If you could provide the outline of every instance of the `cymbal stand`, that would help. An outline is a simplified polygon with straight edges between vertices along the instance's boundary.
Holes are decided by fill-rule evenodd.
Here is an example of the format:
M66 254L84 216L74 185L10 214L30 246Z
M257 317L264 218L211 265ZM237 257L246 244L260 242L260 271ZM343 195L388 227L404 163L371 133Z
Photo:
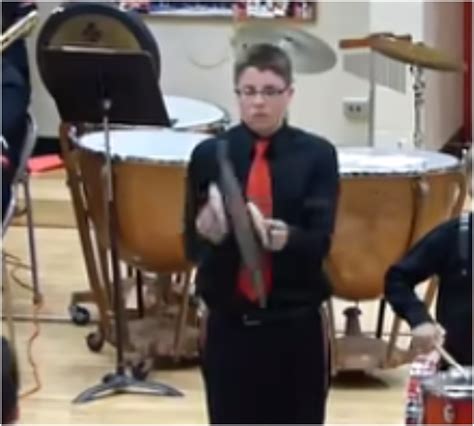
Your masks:
M414 77L413 92L414 90L414 124L413 143L416 148L422 148L424 144L424 140L422 126L422 111L424 104L424 90L426 86L426 83L424 78L423 69L421 66L413 65L409 68L411 72Z

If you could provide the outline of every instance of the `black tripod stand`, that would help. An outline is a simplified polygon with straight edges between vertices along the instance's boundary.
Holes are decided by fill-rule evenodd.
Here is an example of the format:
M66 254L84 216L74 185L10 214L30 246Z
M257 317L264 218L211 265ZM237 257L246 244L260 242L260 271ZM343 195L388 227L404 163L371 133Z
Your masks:
M116 208L114 200L114 192L110 130L110 123L145 125L160 125L169 126L169 120L162 97L157 85L150 56L144 52L127 53L102 49L80 49L68 50L48 48L45 52L46 71L49 75L50 90L56 102L62 120L66 122L102 123L104 131L104 144L106 160L106 189L110 259L112 267L112 278L116 334L116 371L105 376L101 383L81 393L73 402L78 403L88 402L109 394L130 392L147 393L163 396L182 396L181 392L165 384L142 381L128 375L125 367L124 356L125 310L121 288L118 253Z

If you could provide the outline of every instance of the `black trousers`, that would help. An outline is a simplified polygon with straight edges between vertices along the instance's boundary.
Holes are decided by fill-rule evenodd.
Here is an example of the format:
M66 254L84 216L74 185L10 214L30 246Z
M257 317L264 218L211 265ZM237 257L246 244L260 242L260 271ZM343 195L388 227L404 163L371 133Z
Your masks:
M211 312L208 319L206 343L203 352L202 368L206 391L210 424L324 424L325 410L330 372L329 363L328 342L320 312L315 308L311 309L307 308L307 312L289 318L253 323L251 317L248 324L244 324L240 317L231 317Z

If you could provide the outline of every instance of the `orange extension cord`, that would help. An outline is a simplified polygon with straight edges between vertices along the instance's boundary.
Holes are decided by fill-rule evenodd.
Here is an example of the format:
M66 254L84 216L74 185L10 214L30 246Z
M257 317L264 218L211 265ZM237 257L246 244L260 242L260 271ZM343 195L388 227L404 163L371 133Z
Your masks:
M20 394L20 398L25 398L32 395L40 390L42 387L38 366L34 359L33 352L33 343L40 335L40 326L38 318L38 315L43 306L42 298L40 296L39 301L34 301L33 306L33 331L27 342L27 347L28 363L32 368L34 380L34 384L32 388ZM16 271L21 270L30 270L31 267L21 262L19 258L5 252L5 260L7 264L11 266L10 276L15 283L26 290L33 292L33 288L22 280L16 275Z

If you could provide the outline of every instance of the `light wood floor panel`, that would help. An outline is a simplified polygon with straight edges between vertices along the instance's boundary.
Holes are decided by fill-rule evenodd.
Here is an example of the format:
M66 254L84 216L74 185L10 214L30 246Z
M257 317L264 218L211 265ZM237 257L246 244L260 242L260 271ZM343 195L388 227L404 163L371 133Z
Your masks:
M108 345L101 354L90 353L83 343L83 338L89 329L66 325L42 324L41 335L34 344L34 358L38 365L43 385L39 392L21 401L22 423L65 424L88 424L97 423L120 424L127 423L150 424L168 423L179 424L202 424L206 422L204 396L200 374L197 368L185 369L177 371L160 371L153 374L152 378L177 387L185 393L185 398L171 398L137 395L117 395L80 406L71 404L72 399L85 389L97 383L103 375L111 371L114 361L114 352ZM338 381L332 386L328 407L328 423L349 424L401 424L402 420L406 369L402 368L394 370L377 373L378 380L367 380ZM17 323L17 329L20 367L23 391L33 386L31 369L27 363L25 347L33 326L27 323Z

